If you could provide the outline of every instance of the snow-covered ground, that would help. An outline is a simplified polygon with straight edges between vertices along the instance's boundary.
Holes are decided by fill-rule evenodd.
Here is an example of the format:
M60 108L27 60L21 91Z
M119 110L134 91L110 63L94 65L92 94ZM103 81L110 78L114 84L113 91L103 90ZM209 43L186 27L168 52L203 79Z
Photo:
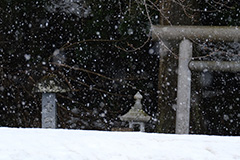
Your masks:
M27 129L5 128L0 128L0 160L240 160L240 137L218 136L194 135L181 135L157 134L134 132L112 132L94 131L72 130L66 130L58 129L54 130L50 129Z

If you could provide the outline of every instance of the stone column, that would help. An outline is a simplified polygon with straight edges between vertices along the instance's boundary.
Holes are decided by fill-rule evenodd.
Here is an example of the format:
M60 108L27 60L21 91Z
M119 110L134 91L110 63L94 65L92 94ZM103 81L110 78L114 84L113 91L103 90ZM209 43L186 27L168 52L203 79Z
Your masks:
M179 56L178 79L177 98L177 102L176 121L176 128L175 132L178 134L187 134L189 133L189 129L190 109L190 105L191 85L191 72L188 66L192 56L192 42L186 39L185 39L181 41L179 51Z
M56 93L42 93L42 128L53 128L53 129L57 128L56 111L57 111L56 106Z

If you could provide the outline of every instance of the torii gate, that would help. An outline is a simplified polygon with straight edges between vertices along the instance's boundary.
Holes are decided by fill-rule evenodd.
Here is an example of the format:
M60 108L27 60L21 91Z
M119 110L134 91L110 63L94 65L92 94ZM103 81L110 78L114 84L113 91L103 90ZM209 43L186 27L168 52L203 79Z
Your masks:
M191 61L192 57L192 42L189 40L201 40L224 41L230 41L238 42L240 39L240 28L236 27L218 26L169 26L153 25L151 29L152 31L152 36L153 40L157 41L168 40L181 40L179 48L178 76L177 93L176 123L175 133L180 134L189 134L190 105L191 91L191 73L190 69L193 70L202 71L206 69L211 71L240 72L240 62L238 61L233 62L225 61Z

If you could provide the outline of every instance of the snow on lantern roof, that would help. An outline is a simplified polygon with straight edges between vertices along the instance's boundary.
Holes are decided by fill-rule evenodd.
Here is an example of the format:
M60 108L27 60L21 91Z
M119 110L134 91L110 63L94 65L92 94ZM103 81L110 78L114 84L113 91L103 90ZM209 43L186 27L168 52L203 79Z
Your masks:
M63 93L69 91L68 87L64 84L59 81L56 77L50 77L46 78L43 78L40 82L36 84L35 92L50 93Z
M137 122L145 122L149 121L151 117L145 113L142 109L141 99L143 98L141 94L138 92L137 92L134 97L134 99L136 99L134 106L125 114L122 116L120 116L120 118L122 121Z

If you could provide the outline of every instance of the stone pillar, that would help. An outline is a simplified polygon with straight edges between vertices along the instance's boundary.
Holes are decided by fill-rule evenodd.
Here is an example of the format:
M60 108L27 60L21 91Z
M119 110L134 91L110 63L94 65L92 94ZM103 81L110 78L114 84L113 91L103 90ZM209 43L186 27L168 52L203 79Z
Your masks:
M61 82L55 78L52 77L47 79L41 80L38 84L37 82L35 89L34 87L34 92L37 92L42 93L42 128L50 128L54 129L57 128L57 118L56 93L61 93L68 92L69 90L67 86L63 83L59 83Z
M177 98L177 102L176 121L176 128L175 132L178 134L187 134L189 133L189 129L190 109L190 104L191 84L191 72L188 66L189 63L192 57L192 42L186 39L185 39L181 41L179 51L179 56L178 79Z
M57 116L56 111L57 111L56 106L56 93L42 93L42 128L53 128L53 129L57 128L57 121L56 114Z
M140 123L140 132L145 132L145 125L142 121L142 123Z

